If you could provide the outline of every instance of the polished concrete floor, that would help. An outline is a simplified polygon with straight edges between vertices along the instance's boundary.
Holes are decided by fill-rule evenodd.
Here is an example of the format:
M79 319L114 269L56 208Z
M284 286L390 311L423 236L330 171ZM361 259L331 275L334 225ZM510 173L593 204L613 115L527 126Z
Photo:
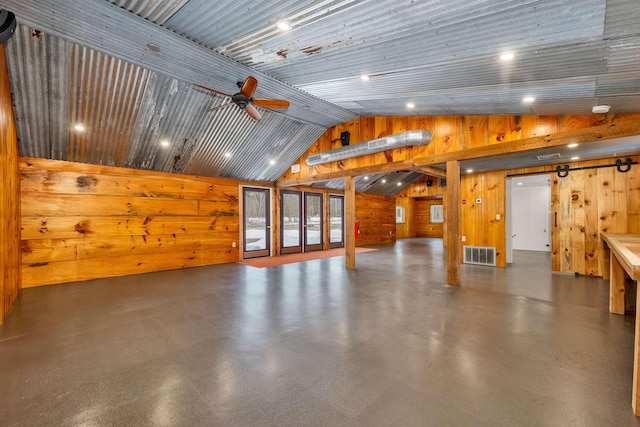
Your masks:
M634 317L607 313L608 284L600 279L551 274L548 254L518 252L513 266L505 269L463 265L461 288L445 287L445 258L440 239L405 239L357 256L357 271L345 271L342 257L261 269L231 264L23 290L0 332L0 425L6 426L514 426L640 426L630 407Z

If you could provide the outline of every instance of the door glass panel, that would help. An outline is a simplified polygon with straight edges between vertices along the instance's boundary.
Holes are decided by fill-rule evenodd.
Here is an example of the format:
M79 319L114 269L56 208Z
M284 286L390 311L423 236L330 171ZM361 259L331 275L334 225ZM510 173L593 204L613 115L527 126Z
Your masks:
M243 192L244 234L244 247L245 257L264 256L269 256L270 240L270 223L269 190L244 187Z
M282 216L282 228L283 232L282 239L282 247L285 248L299 247L301 251L302 244L301 227L301 192L288 192L282 191L282 198L281 208Z
M329 199L330 201L329 209L330 231L330 243L342 243L344 239L344 227L343 223L344 213L344 196L339 196L331 195Z
M320 247L315 249L321 249L322 241L322 222L321 218L323 213L322 198L322 194L306 193L305 196L305 223L306 227L305 238L305 245L306 249L311 249L310 246L320 245Z

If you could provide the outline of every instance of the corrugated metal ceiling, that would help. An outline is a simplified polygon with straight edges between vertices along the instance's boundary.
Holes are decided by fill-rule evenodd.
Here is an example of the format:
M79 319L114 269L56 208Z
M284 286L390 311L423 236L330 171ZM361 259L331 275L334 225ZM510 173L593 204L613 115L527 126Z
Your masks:
M275 180L329 127L363 115L520 114L587 114L595 103L611 103L613 113L639 112L640 101L640 2L627 0L429 0L421 1L375 0L269 0L258 2L232 0L83 0L3 0L2 7L15 12L21 25L7 45L22 155L156 170L245 179ZM256 96L288 99L292 106L286 111L261 110L264 118L256 124L235 107L209 111L229 98L212 96L191 86L194 82L233 94L236 82L254 74L260 82ZM88 122L87 133L80 135L69 129L77 121ZM515 59L508 63L498 61L498 55L506 49L515 52ZM280 32L274 24L285 19L294 27L288 32ZM523 95L535 95L536 103L522 104ZM372 75L370 82L359 81L360 73ZM407 100L417 105L411 112L405 108ZM368 185L368 191L391 192ZM150 51L149 44L159 46L160 52Z

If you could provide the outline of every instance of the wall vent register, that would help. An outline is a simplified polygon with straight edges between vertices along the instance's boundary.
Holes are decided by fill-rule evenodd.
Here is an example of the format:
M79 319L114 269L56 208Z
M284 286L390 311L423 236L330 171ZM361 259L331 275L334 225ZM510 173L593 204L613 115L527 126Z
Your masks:
M468 264L485 265L492 266L496 266L496 247L465 246L467 245L463 246L464 251L463 263Z

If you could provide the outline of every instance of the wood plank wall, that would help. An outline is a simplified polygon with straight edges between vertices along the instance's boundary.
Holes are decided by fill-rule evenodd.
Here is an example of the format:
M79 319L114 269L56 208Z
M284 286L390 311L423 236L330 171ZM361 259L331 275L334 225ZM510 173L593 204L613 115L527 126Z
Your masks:
M501 267L506 267L506 226L505 219L506 207L505 203L506 187L505 172L489 172L461 176L461 239L463 235L466 241L461 243L461 250L463 245L496 247L496 266ZM499 220L495 219L497 214L501 215ZM480 204L476 200L480 198Z
M640 114L617 115L613 114L601 115L592 114L577 116L413 116L391 117L367 117L341 124L327 130L296 162L302 167L299 173L292 174L289 169L280 179L290 179L310 177L318 174L346 170L353 168L377 165L395 161L438 154L538 136L608 124L619 124L640 120ZM305 159L309 155L340 147L340 133L348 130L351 134L350 143L353 144L405 131L418 129L428 129L434 133L434 140L426 146L406 147L311 167L307 165Z
M359 221L360 227L360 234L356 241L356 247L388 242L392 242L396 240L396 231L395 212L396 200L394 197L375 195L363 193L356 193L356 217Z
M23 286L28 287L229 262L239 261L239 181L188 176L31 158L22 158L20 162L22 185L22 263Z
M440 186L440 178L425 175L425 176L412 184L397 194L396 202L398 206L406 206L405 212L406 218L406 223L398 226L398 238L415 237L444 237L443 224L430 224L430 204L444 204L443 198L445 187ZM430 181L430 185L427 185L427 181Z
M0 189L0 245L1 249L0 258L0 324L2 324L7 313L18 296L21 285L20 252L20 188L18 168L18 161L19 155L15 124L4 45L0 43Z
M415 199L410 197L396 197L396 206L400 207L404 207L405 213L405 222L403 223L396 224L396 235L397 239L404 238L416 237L416 226L417 222L414 217L415 217Z
M415 221L416 237L427 237L440 238L444 237L443 230L444 223L431 223L431 214L430 210L432 205L443 205L443 200L416 199L415 204Z

